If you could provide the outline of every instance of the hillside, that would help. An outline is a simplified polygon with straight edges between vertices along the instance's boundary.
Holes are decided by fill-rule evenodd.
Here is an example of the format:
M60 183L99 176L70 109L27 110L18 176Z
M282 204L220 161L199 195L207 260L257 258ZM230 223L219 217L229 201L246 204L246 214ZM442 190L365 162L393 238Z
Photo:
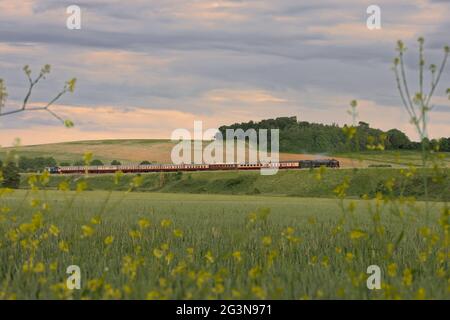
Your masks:
M329 169L319 175L319 170L294 170L280 171L274 176L261 176L259 172L237 171L177 173L153 173L141 175L143 184L136 191L148 192L214 194L259 195L309 197L334 197L334 189L347 178L350 187L347 191L347 196L360 198L363 194L373 198L377 192L388 193L384 183L391 178L395 178L394 193L408 196L423 197L423 179L419 176L407 179L398 169L384 168L369 168L367 169L357 169L343 170ZM132 180L136 175L126 174L118 185L114 184L114 175L91 175L87 177L75 175L71 176L61 175L52 176L48 187L55 188L63 181L67 181L73 190L81 179L86 179L89 190L111 190L124 191L128 190ZM429 179L430 198L440 200L444 197L448 200L448 177L450 170L445 170L445 178L441 184ZM26 174L22 178L22 188L28 188Z
M117 160L123 163L139 163L145 160L158 163L171 163L170 154L175 143L169 140L148 140L109 140L79 141L51 144L28 146L23 146L12 148L0 148L0 160L3 160L8 152L14 152L17 156L22 157L34 158L39 157L53 157L58 163L65 162L72 163L76 161L81 160L86 152L92 152L95 159L99 159L105 163L109 163L113 160ZM420 157L420 152L407 150L367 151L357 153L336 153L332 154L322 153L280 153L280 160L294 160L327 158L332 157L338 159L343 167L367 167L370 165L390 165L394 167L412 165L416 165L420 166L421 162ZM450 166L450 153L441 153L443 160L447 166Z
M51 144L28 146L21 146L13 148L0 148L0 159L4 159L7 153L13 151L18 156L31 158L42 157L52 157L59 163L64 162L68 162L72 163L83 158L83 155L87 152L93 153L95 159L99 159L105 163L109 163L113 160L117 160L123 163L138 163L146 160L158 163L171 163L170 155L172 148L177 144L169 140L152 140L109 140L79 141ZM282 161L287 160L315 159L331 157L330 155L324 154L282 153L279 154ZM353 162L347 157L337 157L345 166L366 166L371 163L378 163L374 162L359 161Z
M360 121L355 127L351 128L346 126L342 127L336 124L332 124L312 123L304 121L298 121L296 116L291 117L281 117L273 119L267 119L257 122L252 121L223 126L219 128L222 136L226 136L226 130L231 129L241 129L245 131L249 129L253 129L257 131L261 129L279 129L280 146L279 147L281 152L303 153L340 152L350 152L372 150L379 146L383 146L387 150L402 151L406 150L417 151L421 149L421 143L412 140L403 132L397 129L393 129L386 131L379 129L370 127L369 123ZM450 152L450 137L444 137L428 141L431 150L436 150L439 146L439 150L443 151Z

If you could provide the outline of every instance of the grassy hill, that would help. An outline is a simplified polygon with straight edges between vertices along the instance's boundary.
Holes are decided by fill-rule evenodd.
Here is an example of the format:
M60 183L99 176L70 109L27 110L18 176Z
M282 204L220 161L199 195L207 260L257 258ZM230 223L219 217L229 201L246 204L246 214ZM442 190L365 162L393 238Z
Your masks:
M52 157L56 159L58 163L63 162L72 162L82 159L84 154L87 152L93 153L95 159L101 160L105 163L109 163L113 160L118 160L124 163L138 163L145 160L160 163L171 163L171 150L178 143L167 140L151 140L138 139L134 140L110 140L78 141L50 144L27 146L21 146L13 148L0 148L0 159L4 159L7 153L13 151L19 156L32 157ZM308 154L280 153L280 160L294 160L307 159L326 158L331 156L324 154ZM341 162L347 162L347 159L343 158ZM357 165L367 165L365 162ZM350 160L346 165L351 165ZM204 145L209 143L205 141Z
M79 141L29 146L23 146L12 148L0 148L0 159L4 159L7 153L13 151L19 156L32 157L52 157L56 159L58 163L63 162L73 162L81 159L86 152L92 152L95 158L107 163L117 159L123 163L137 163L145 160L160 163L167 163L171 162L170 155L172 149L176 143L169 140L133 139L135 140L109 140ZM420 153L415 151L367 151L357 154L352 153L336 154L331 155L324 153L320 154L288 153L280 153L280 160L293 160L308 159L327 158L332 156L340 160L343 167L366 167L370 165L383 164L388 164L394 166L402 166L411 164L416 165L420 165ZM447 165L450 165L450 153L442 153L445 159Z
M393 188L396 195L423 197L423 181L419 175L408 179L398 169L388 168L375 168L357 169L328 169L319 175L320 170L283 170L272 176L263 176L257 171L252 172L246 171L189 172L177 173L153 173L141 175L143 184L136 190L144 192L181 193L210 194L258 195L308 197L334 197L334 189L347 178L349 186L347 196L359 198L365 194L372 198L378 192L387 193L385 182L391 178L396 179ZM72 175L52 175L49 186L53 190L62 182L67 181L73 190L80 180L86 179L88 190L112 190L123 191L128 190L131 182L136 175L126 174L118 185L114 184L114 175L91 175L87 177ZM430 198L440 200L444 197L448 200L450 195L447 191L449 187L449 179L450 169L443 172L445 176L441 183L436 183L429 179L429 190ZM27 174L22 177L22 188L27 188Z

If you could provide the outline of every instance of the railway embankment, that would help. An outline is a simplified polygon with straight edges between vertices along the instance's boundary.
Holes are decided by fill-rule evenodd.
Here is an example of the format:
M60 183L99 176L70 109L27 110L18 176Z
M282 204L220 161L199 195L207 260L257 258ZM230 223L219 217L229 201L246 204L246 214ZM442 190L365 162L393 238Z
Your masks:
M139 186L133 191L146 192L216 194L255 195L310 197L335 197L334 189L345 182L348 186L346 193L348 197L355 198L367 197L372 198L378 193L387 196L392 195L410 197L423 198L423 180L421 170L417 170L414 174L407 173L407 169L381 168L360 169L292 170L281 171L277 174L272 176L262 176L259 172L241 171L193 172L134 174L125 174L117 183L113 174L93 175L52 175L46 188L56 189L63 183L74 191L80 182L86 182L87 190L106 190L127 191L135 178L139 176ZM450 191L449 181L450 169L445 169L440 175L440 179L435 178L432 170L427 170L429 195L434 200L450 200ZM29 188L27 181L30 175L22 175L21 188Z

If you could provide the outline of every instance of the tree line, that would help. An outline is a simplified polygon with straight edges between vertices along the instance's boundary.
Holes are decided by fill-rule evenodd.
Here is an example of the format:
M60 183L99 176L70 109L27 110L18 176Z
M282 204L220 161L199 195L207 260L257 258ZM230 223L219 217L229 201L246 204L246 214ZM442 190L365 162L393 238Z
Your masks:
M85 166L86 164L84 160L77 160L73 162L63 161L58 163L56 159L52 157L32 157L20 156L17 162L9 161L5 163L5 167L12 162L18 169L21 173L34 172L40 172L44 171L46 167L67 166ZM98 159L94 159L88 164L92 166L115 165L122 165L121 161L115 160L110 161L112 162L105 162ZM148 165L152 163L149 161L143 161L139 164L144 165ZM4 165L0 159L0 169Z
M218 129L225 138L227 129L241 129L245 131L249 129L279 129L280 147L280 152L293 152L297 153L306 152L346 152L370 150L375 146L382 145L384 149L391 150L419 150L421 147L421 142L411 141L405 133L397 129L393 129L385 131L379 129L371 128L368 123L360 121L356 126L352 127L347 126L341 127L335 123L330 125L301 121L297 121L297 117L282 117L274 119L268 119L257 122L252 121L234 124L229 126L223 126ZM434 139L427 141L431 148L435 150L450 152L450 137L446 138ZM354 135L355 139L348 139L348 132L352 128L354 129Z

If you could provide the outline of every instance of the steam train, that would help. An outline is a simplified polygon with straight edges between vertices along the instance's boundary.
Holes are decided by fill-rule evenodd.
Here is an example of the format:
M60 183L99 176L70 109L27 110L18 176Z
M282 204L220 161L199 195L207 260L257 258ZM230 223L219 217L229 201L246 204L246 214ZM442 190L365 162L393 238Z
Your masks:
M71 166L49 167L45 169L51 174L83 174L87 173L94 174L100 174L115 173L119 171L126 173L139 173L162 172L195 171L209 171L232 170L249 170L272 169L306 169L323 167L336 168L340 167L339 161L334 159L321 159L317 160L308 160L286 161L266 163L244 163L240 164L234 163L208 164L161 164L139 165L115 165L93 166Z

